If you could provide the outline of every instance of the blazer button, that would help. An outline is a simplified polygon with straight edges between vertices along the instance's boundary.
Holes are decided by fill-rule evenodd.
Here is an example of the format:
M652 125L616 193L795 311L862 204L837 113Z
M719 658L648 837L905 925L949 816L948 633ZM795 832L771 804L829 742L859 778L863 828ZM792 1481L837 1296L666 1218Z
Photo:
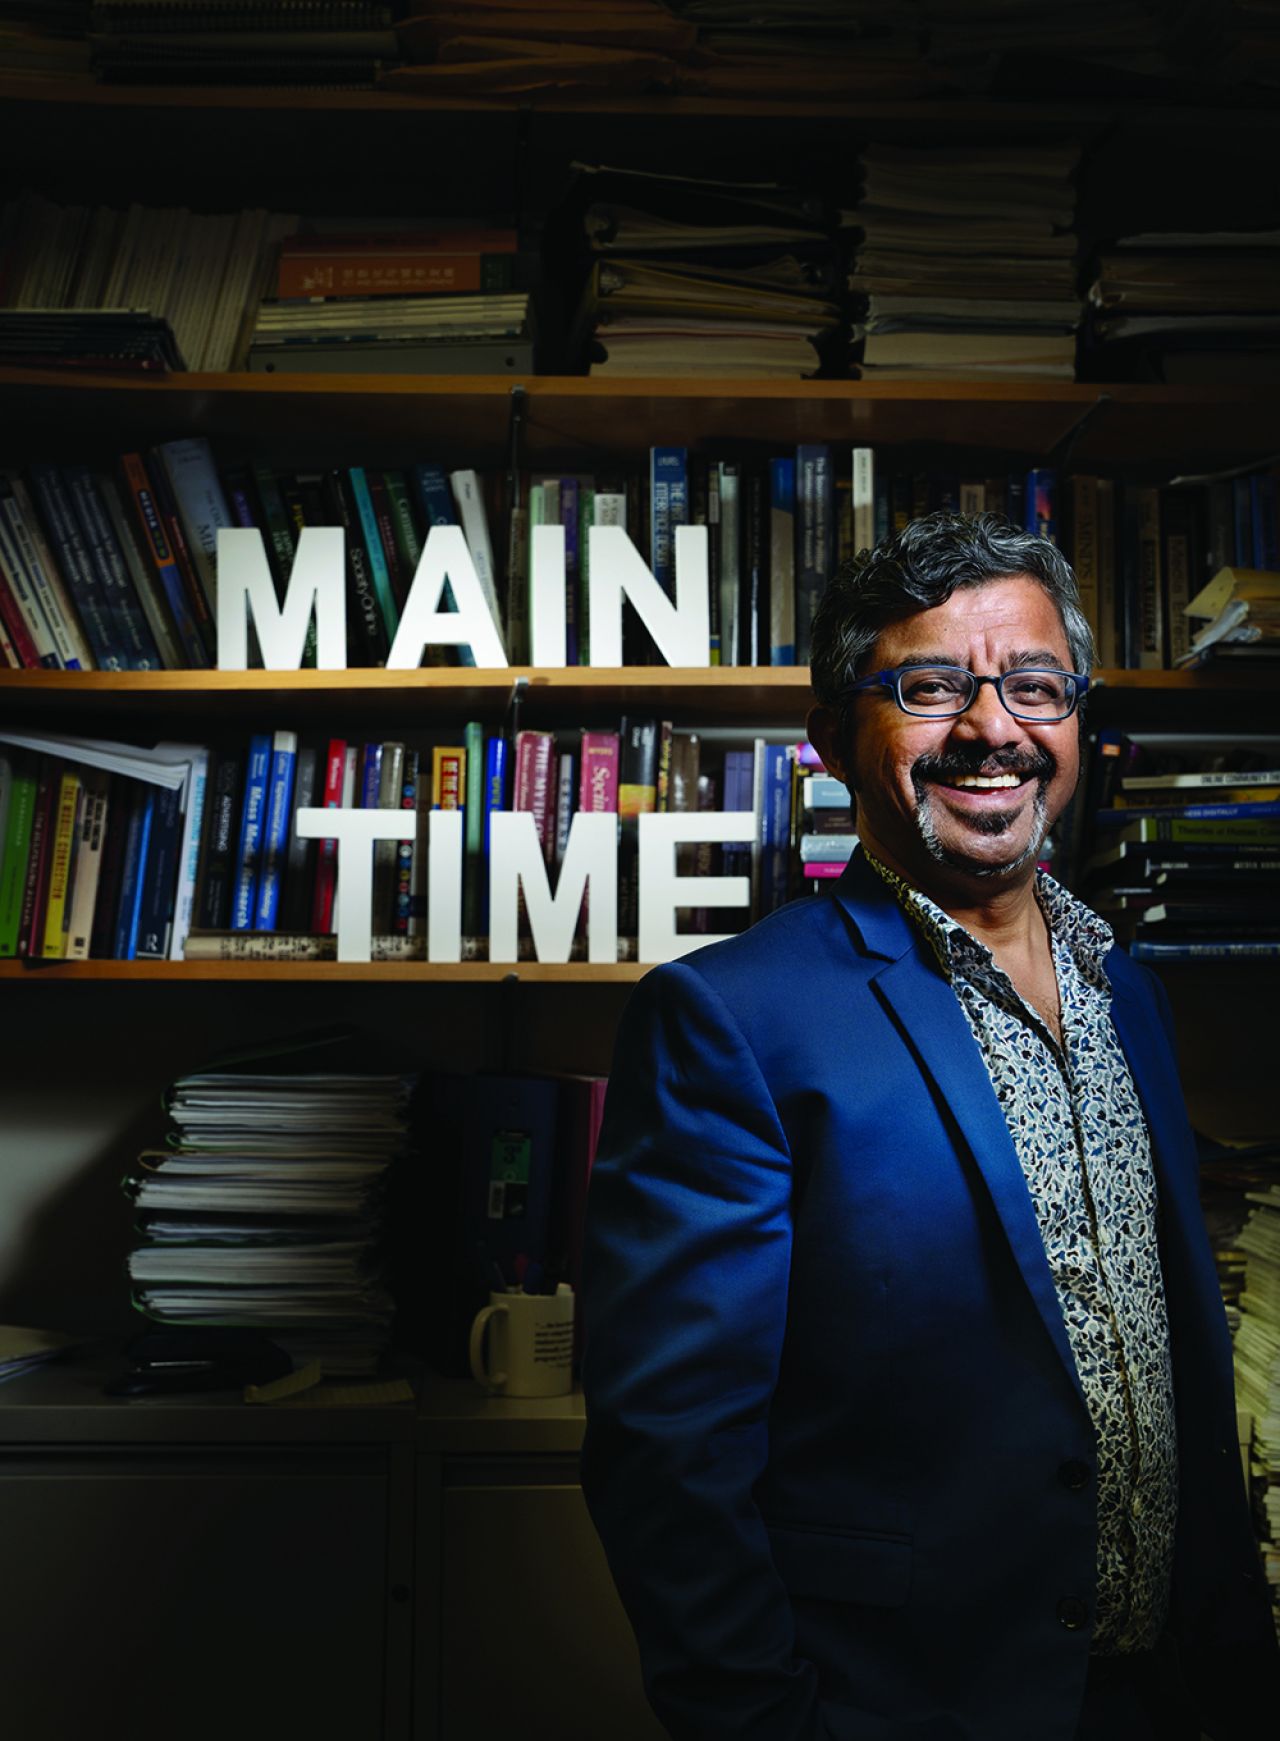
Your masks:
M1078 1459L1070 1459L1061 1465L1058 1472L1060 1483L1070 1491L1079 1491L1087 1487L1091 1479L1092 1472L1088 1464Z
M1059 1601L1057 1608L1057 1617L1065 1629L1073 1631L1081 1629L1088 1623L1089 1612L1087 1604L1080 1599L1068 1597Z

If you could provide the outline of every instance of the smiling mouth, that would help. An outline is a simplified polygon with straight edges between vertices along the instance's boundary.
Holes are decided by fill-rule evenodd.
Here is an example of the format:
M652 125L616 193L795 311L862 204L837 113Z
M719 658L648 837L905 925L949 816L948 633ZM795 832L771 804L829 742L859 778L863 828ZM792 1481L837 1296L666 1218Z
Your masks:
M1003 773L998 775L988 776L974 774L966 775L959 775L949 779L942 779L936 783L963 790L996 790L1017 788L1026 783L1032 776L1028 774Z

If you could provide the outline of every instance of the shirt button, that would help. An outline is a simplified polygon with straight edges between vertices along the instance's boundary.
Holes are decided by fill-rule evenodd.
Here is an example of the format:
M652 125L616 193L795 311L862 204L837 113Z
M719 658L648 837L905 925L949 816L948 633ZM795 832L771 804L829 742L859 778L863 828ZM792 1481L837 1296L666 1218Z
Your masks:
M1088 1486L1092 1473L1088 1464L1078 1459L1070 1459L1061 1465L1058 1472L1059 1480L1064 1487L1073 1492L1081 1490Z
M1057 1608L1057 1617L1064 1628L1070 1631L1080 1630L1086 1626L1089 1614L1088 1605L1080 1599L1067 1597L1059 1601Z

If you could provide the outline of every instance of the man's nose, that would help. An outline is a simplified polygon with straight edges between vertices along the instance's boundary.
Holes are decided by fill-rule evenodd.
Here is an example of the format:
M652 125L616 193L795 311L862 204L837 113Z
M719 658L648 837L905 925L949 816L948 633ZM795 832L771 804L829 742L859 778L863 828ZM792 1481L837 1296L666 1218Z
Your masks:
M953 722L953 729L969 741L983 741L1000 746L1023 737L1023 728L1004 706L993 683L984 683L979 686L971 706Z

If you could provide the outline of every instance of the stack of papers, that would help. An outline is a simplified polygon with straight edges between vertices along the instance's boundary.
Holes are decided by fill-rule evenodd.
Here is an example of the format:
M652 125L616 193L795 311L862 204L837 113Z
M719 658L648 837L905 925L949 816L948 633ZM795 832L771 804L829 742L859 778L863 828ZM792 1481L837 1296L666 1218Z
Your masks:
M1069 145L1024 149L1013 160L1005 149L944 150L873 146L861 158L862 198L854 216L861 235L848 286L861 305L853 327L853 372L871 378L1073 379L1081 304L1075 288L1074 184L1078 147Z
M127 1261L136 1303L151 1319L167 1324L247 1326L264 1330L299 1363L318 1358L328 1373L372 1372L388 1341L394 1305L386 1287L381 1233L384 1191L390 1166L409 1151L408 1114L415 1079L407 1074L316 1068L316 1053L327 1049L341 1065L341 1045L330 1044L242 1060L179 1079L166 1097L172 1126L167 1148L144 1152L124 1185L139 1211L140 1242Z
M571 347L595 375L668 375L801 378L816 373L821 363L820 343L842 320L831 226L817 204L776 185L717 182L578 165L584 206L580 229L591 260Z
M1090 338L1099 348L1098 372L1105 378L1124 378L1128 375L1175 382L1280 380L1280 230L1242 232L1137 234L1100 253L1088 297L1091 308Z

